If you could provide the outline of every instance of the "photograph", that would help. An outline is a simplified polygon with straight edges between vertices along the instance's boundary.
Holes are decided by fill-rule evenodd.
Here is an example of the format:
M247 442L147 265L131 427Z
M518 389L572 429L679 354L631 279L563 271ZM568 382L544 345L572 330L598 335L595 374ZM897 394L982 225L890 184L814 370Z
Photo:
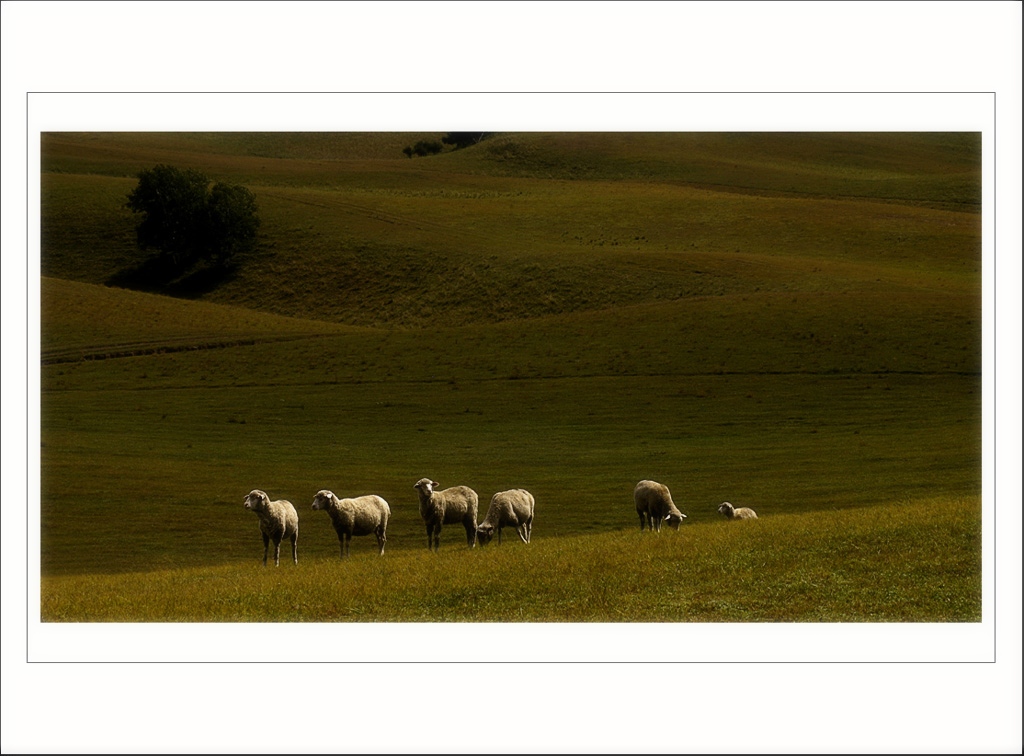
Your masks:
M905 622L981 622L982 141L980 132L46 132L41 134L41 399L41 622Z

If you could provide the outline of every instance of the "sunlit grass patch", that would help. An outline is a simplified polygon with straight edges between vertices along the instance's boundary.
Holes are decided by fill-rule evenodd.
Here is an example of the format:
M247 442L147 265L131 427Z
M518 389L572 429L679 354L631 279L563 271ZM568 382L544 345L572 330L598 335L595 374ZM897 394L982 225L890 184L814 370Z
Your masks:
M218 622L332 621L389 622L975 622L981 619L980 513L977 499L942 499L851 510L774 516L747 522L714 522L655 534L629 530L590 536L538 539L528 545L517 541L474 549L403 551L377 556L367 550L348 559L300 556L300 565L263 568L255 558L222 566L149 572L43 578L43 621Z

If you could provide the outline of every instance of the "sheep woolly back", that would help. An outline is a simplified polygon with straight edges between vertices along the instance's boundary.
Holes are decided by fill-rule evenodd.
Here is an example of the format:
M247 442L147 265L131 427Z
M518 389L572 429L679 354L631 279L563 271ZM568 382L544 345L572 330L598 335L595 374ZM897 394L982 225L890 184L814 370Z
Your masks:
M426 525L428 548L438 550L440 546L440 534L443 525L462 524L466 533L467 545L472 549L477 543L477 522L479 499L477 493L467 486L455 486L436 491L440 484L429 478L422 478L412 486L418 491L420 516Z
M342 521L354 528L353 534L362 535L372 531L378 525L386 525L390 515L390 507L384 499L376 495L366 495L353 498L339 498L332 491L324 489L316 494L312 506L313 510L326 510L334 521ZM371 528L363 532L358 532L367 528Z
M272 501L264 491L255 488L245 498L244 507L258 515L260 529L265 544L263 562L266 566L268 556L269 542L273 541L275 550L274 559L275 565L279 565L280 543L285 538L291 539L293 560L297 565L298 514L291 502L283 499Z
M634 497L637 511L644 510L649 512L654 516L663 517L668 514L682 514L674 503L669 488L663 484L650 480L642 480L635 486Z
M290 535L298 526L298 514L291 502L287 500L277 500L271 501L268 495L263 490L255 489L250 492L245 501L245 506L256 514L262 523L272 524L280 527L285 535Z
M652 530L660 530L661 523L667 520L672 527L678 529L679 524L688 517L678 509L673 500L669 488L663 484L650 480L640 480L634 490L634 499L636 511L641 516L641 529L643 529L643 523L645 516L649 518Z
M535 502L533 495L524 489L513 489L496 493L492 497L485 519L477 528L477 540L482 545L486 545L496 531L500 544L502 537L502 527L513 526L524 543L530 543L534 516Z
M524 489L513 489L496 493L493 495L484 520L480 525L485 526L496 527L500 524L516 524L521 520L533 516L535 505L534 496Z
M332 491L322 489L316 494L311 509L327 511L340 543L342 558L348 557L351 537L374 534L377 540L379 552L383 556L386 539L386 530L390 514L390 507L382 497L375 495L367 495L354 498L339 499Z
M421 478L413 487L418 490L421 516L426 522L438 522L444 524L461 523L470 516L475 527L478 510L478 495L474 490L466 486L455 486L441 490L436 490L440 484L428 478Z

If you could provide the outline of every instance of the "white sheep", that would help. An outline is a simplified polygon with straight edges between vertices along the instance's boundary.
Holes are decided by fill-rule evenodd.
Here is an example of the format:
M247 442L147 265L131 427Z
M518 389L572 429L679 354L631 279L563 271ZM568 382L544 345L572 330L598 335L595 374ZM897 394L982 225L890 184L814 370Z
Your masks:
M653 531L660 532L661 526L664 521L668 521L676 531L683 519L688 518L676 506L673 501L668 487L660 483L649 480L643 480L637 483L634 492L634 502L640 521L640 528L642 532L647 526Z
M386 530L390 514L390 507L382 497L375 495L367 495L354 498L339 499L333 492L325 489L318 492L313 500L312 510L327 510L339 539L342 559L349 556L351 539L353 535L357 536L375 534L379 548L379 554L383 555L386 539Z
M478 543L485 546L492 538L496 529L498 534L498 542L500 545L502 528L507 525L516 527L518 534L525 544L530 542L535 506L535 500L532 494L523 489L515 489L495 493L492 497L485 518L476 529Z
M757 519L757 515L753 509L746 507L735 508L730 502L723 502L718 508L718 512L730 519Z
M279 566L280 548L283 538L288 537L291 541L294 563L297 564L298 515L296 510L290 501L284 500L271 501L265 492L255 488L245 497L244 508L257 514L264 544L263 566L267 566L269 544L272 539L275 547L274 559L275 566Z
M460 523L465 527L468 547L475 547L478 509L478 495L474 490L466 486L456 486L440 490L435 490L440 484L428 478L422 478L413 486L419 492L419 504L420 514L425 523L428 539L428 549L439 550L439 537L442 525Z

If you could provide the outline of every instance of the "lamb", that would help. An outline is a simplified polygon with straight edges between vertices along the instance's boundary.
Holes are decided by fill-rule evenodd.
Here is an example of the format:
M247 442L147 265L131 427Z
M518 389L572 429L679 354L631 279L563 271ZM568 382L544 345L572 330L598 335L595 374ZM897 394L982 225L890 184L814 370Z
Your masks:
M496 528L498 535L498 542L500 545L502 528L507 525L515 526L523 543L530 543L535 506L534 496L524 489L514 489L495 493L492 497L484 520L476 529L477 539L482 546L490 542Z
M353 535L357 536L375 534L379 548L379 555L383 555L386 541L386 529L391 512L388 504L381 496L371 495L340 499L331 491L324 489L317 493L312 504L312 510L324 510L328 512L340 543L341 555L343 559L349 556L351 539Z
M264 544L263 564L266 568L270 541L274 541L275 551L274 556L275 566L279 566L281 541L286 537L290 539L291 543L294 563L297 565L298 516L295 508L291 502L286 500L271 501L268 495L262 490L254 489L247 496L244 502L244 508L257 514Z
M660 532L662 523L667 520L674 529L678 530L680 524L687 516L678 509L673 501L668 487L660 483L649 480L643 480L637 483L634 492L635 507L639 517L641 532L647 526L653 531Z
M465 486L457 486L438 491L434 490L441 484L428 478L421 478L413 487L418 490L420 514L425 523L428 540L428 548L437 551L439 547L439 535L443 524L461 523L465 527L468 547L473 548L476 543L478 504L478 494L472 489Z
M743 520L750 519L757 519L757 515L753 509L746 507L735 508L730 502L723 502L718 508L718 512L730 519L739 519Z

